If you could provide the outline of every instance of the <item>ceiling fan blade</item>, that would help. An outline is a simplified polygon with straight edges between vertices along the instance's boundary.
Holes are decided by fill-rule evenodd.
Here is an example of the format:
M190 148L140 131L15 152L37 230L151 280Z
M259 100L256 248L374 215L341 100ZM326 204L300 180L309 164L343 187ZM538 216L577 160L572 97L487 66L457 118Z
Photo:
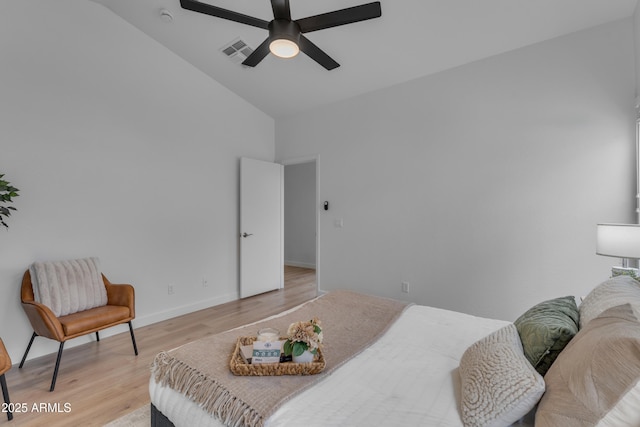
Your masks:
M254 67L264 59L270 52L269 47L269 37L264 42L259 45L245 60L241 63L247 66Z
M291 20L289 0L271 0L274 17L276 19Z
M193 11L228 20L245 24L264 29L268 29L269 22L243 14L231 11L194 0L180 0L181 7L184 9Z
M340 66L339 64L304 36L301 33L299 41L299 47L305 54L328 70L332 70Z
M300 27L302 33L310 32L338 26L376 18L381 16L381 6L379 1L326 13L310 17L297 20L296 21Z

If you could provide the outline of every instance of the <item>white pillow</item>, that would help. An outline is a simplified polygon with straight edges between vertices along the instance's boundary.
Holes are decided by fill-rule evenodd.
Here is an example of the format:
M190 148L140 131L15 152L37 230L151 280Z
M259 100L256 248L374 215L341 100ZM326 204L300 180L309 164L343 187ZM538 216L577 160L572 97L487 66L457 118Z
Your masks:
M545 390L544 379L533 367L525 357L516 326L512 324L502 328L483 338L469 347L464 353L460 362L459 371L461 379L461 417L465 427L481 427L510 425L524 416L537 404Z
M583 300L579 307L580 317L580 329L586 326L588 322L597 317L603 312L614 307L629 303L638 318L640 318L640 283L629 276L623 275L609 279L595 287Z
M92 308L106 305L108 301L106 290L102 277L98 258L90 258L49 262L35 262L30 266L30 270L34 299L50 308L57 317L86 310Z

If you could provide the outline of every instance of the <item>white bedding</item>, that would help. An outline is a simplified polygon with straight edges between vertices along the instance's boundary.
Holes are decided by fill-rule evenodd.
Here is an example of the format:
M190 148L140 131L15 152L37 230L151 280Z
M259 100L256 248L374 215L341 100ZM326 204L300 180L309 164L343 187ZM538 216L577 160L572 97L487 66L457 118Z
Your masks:
M378 341L318 384L284 404L265 422L267 427L304 425L311 427L342 426L463 426L458 409L460 382L457 370L462 353L475 341L508 324L504 321L477 317L461 313L424 306L411 306ZM223 426L219 422L181 394L156 384L152 377L149 387L151 402L177 426ZM518 425L533 425L532 420L522 420Z

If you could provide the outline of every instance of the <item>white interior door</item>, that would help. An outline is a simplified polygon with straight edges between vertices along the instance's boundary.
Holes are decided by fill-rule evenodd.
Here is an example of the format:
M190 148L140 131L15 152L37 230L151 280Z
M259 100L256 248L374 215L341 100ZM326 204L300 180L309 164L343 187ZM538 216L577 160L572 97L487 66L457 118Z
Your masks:
M284 264L283 241L283 179L284 169L282 165L273 163L245 158L241 158L240 176L240 297L243 298L283 287Z

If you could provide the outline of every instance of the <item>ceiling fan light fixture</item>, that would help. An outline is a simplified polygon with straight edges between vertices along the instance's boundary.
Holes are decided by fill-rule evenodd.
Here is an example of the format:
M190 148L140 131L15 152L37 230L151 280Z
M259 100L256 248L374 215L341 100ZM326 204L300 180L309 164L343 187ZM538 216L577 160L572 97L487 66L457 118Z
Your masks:
M282 58L291 58L296 56L299 52L300 28L295 22L291 21L275 19L269 23L269 50L276 56Z
M290 40L282 38L283 39L276 39L270 42L269 48L271 53L278 57L285 59L295 57L300 52L298 45L294 42Z

